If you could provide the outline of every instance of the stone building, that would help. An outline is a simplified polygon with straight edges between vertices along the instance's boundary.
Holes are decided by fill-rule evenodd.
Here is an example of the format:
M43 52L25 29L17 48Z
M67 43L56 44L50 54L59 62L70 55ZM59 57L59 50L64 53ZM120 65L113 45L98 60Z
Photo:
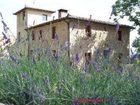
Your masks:
M78 65L82 65L89 62L91 60L97 61L101 56L105 58L110 58L110 61L113 62L114 66L115 66L122 62L126 62L126 61L129 56L129 43L130 31L132 27L125 25L114 23L104 21L96 20L91 18L85 18L73 16L69 14L67 10L63 9L59 9L59 10L55 12L55 11L44 10L35 8L26 7L13 14L17 15L17 42L19 47L16 49L19 51L19 55L23 55L27 56L36 55L36 50L40 48L44 50L39 56L45 53L45 49L49 47L51 50L53 55L54 54L59 54L59 52L63 46L67 46L67 50L66 52L70 60L73 61L75 58ZM26 41L23 44L22 41Z

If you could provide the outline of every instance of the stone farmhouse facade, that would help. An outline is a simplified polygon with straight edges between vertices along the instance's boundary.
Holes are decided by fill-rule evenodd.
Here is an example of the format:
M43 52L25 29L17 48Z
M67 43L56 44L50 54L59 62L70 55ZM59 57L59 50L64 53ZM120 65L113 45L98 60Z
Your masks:
M17 43L18 47L14 48L18 50L20 56L39 56L43 54L45 54L45 50L49 47L54 55L59 53L60 52L62 47L66 46L67 48L65 52L69 58L72 63L74 59L76 59L77 65L81 66L87 63L91 60L95 61L99 59L99 57L103 56L105 58L109 57L110 61L115 63L111 63L115 66L122 62L126 62L126 61L129 56L129 40L131 27L127 25L118 24L109 22L92 19L91 16L88 18L78 17L70 15L67 10L63 9L59 9L58 11L53 11L34 8L28 7L26 7L14 13L17 17ZM41 53L40 54L36 54L36 50L40 49L39 48L43 49ZM21 42L23 41L24 43Z

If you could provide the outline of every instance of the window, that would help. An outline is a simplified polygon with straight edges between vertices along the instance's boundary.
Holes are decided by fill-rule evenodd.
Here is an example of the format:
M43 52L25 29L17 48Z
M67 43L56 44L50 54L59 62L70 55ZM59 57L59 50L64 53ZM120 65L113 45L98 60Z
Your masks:
M33 55L33 50L30 50L30 55Z
M104 57L107 58L108 56L108 50L104 50L103 53Z
M56 50L52 50L53 57L54 56L56 55Z
M118 68L121 68L122 58L123 54L121 53L119 53L118 56Z
M52 50L52 56L57 60L58 59L58 55L56 50Z
M56 27L52 27L52 39L55 39L56 29Z
M86 62L84 63L89 64L91 60L91 53L89 52L90 53L85 53L85 60Z
M43 15L42 18L43 21L45 21L49 18L48 17L47 15Z
M39 40L42 39L42 30L40 30L39 33Z
M35 40L35 35L33 30L32 33L32 40Z
M23 11L23 21L25 18L25 11Z
M21 38L20 32L18 32L17 41L20 42Z
M122 41L122 31L119 30L118 33L118 40L121 41Z
M91 26L89 25L87 25L85 30L86 32L86 36L91 37Z
M122 63L122 58L123 54L121 53L119 53L118 56L118 62L119 64Z
M111 48L106 48L103 52L104 57L107 58L110 56L111 52Z

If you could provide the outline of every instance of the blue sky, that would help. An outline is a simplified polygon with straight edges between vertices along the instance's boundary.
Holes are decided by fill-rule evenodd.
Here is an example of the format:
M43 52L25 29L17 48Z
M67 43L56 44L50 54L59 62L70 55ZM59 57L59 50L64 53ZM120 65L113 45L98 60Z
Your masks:
M25 5L27 6L34 7L51 10L57 10L61 8L68 9L70 14L85 17L89 17L91 14L93 19L97 19L107 21L112 21L108 19L110 18L109 17L111 12L111 7L115 2L117 0L0 0L0 12L2 12L4 19L14 34L16 34L16 16L15 16L12 14L25 6ZM131 25L131 23L126 19L119 21L123 24L126 24ZM130 36L131 42L135 38L136 34L136 32L134 31L132 32L131 33L131 38ZM1 26L0 29L1 30L2 30ZM35 2L35 4L32 3Z

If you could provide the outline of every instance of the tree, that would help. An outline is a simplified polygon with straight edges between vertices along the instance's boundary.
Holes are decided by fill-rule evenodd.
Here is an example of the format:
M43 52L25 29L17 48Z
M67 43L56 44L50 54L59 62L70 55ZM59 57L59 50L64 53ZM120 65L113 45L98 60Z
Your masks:
M113 8L112 11L114 12L112 12L115 17L117 18L117 16L120 18L128 17L129 20L134 23L134 27L138 27L138 31L140 35L140 0L118 0L114 3L116 4L111 7Z
M136 47L137 53L140 53L140 37L138 37L133 41L132 45L135 49Z
M133 22L133 27L135 27L138 31L139 36L140 34L140 0L117 0L113 6L112 7L112 12L111 16L113 15L115 16L114 20L123 19L121 18L128 17L129 21ZM134 47L137 49L137 52L140 52L140 37L138 37L137 39L136 37L136 41L135 39L132 45Z

